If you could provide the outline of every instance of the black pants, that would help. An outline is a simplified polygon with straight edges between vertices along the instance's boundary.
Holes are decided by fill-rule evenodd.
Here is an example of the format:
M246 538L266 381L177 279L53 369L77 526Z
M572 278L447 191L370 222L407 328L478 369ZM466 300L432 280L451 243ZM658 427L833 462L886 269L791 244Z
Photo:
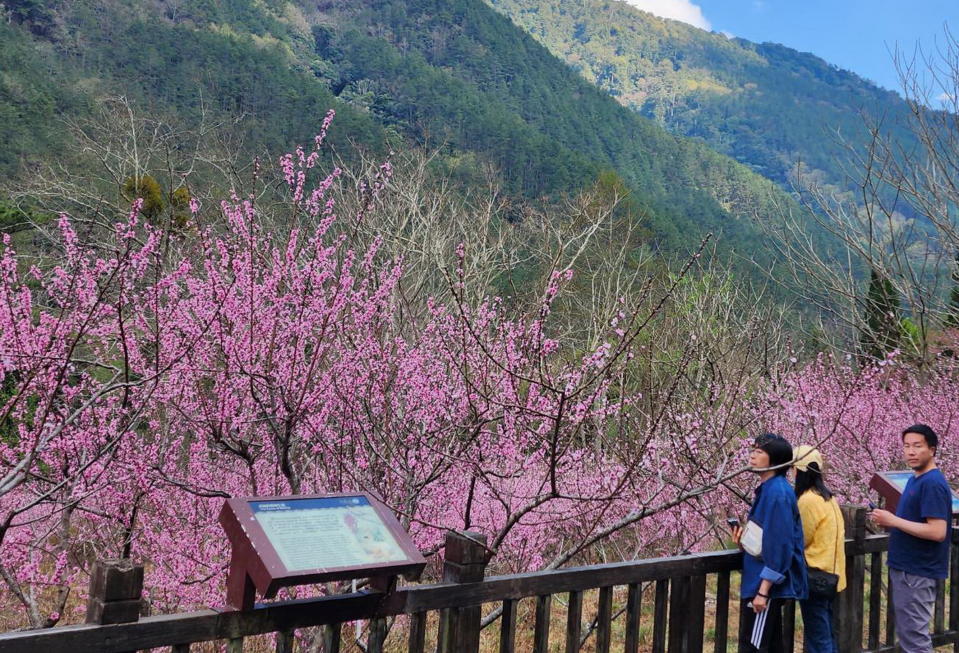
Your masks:
M759 648L750 644L757 615L749 605L751 600L741 600L741 611L738 653L784 653L785 649L783 640L782 617L783 599L770 599L767 604L768 613Z

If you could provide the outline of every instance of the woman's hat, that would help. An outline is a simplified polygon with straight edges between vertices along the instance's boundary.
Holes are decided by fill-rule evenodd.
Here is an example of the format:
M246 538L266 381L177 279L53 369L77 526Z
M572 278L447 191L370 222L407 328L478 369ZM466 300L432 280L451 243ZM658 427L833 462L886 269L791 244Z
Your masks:
M794 451L793 466L798 470L805 472L810 471L808 466L814 462L817 468L813 470L821 473L824 467L823 458L819 451L810 445L798 445Z

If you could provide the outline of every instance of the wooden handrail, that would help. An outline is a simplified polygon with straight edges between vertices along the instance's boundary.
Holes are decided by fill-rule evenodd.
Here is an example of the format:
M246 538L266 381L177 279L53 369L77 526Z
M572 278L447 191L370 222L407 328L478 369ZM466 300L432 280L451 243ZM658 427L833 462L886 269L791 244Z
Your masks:
M390 594L366 592L263 604L247 612L209 610L148 617L132 623L108 625L79 625L0 634L0 653L100 651L106 653L163 647L215 640L232 639L309 627L471 606L615 586L636 586L640 583L697 577L740 570L743 556L738 550L706 553L491 577L473 583L447 583L402 587ZM846 540L846 555L853 558L885 551L888 535L873 535Z
M259 605L249 612L203 610L187 613L146 617L137 622L107 626L81 625L0 634L0 653L47 651L51 653L95 650L107 653L256 635L291 629L473 605L602 587L737 570L741 568L741 553L736 550L491 577L478 583L455 584L451 583L404 587L389 595L364 592Z

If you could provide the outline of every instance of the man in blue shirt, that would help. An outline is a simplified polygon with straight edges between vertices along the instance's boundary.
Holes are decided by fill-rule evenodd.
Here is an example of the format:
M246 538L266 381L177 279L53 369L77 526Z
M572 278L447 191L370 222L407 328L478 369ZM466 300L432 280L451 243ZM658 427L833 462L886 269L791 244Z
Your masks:
M915 474L907 483L898 503L895 515L885 510L872 510L872 519L879 525L890 529L888 555L889 576L893 599L896 630L902 650L906 653L930 652L933 648L928 626L933 612L937 580L948 577L952 509L951 489L934 460L939 438L929 426L919 423L904 430L902 434L904 459Z
M785 599L805 599L808 593L803 531L795 494L785 475L793 458L792 447L786 440L776 434L765 434L756 438L749 460L750 467L759 475L760 480L745 529L761 534L756 538L738 527L733 530L734 540L745 550L741 585L742 615L738 651L751 653L757 651L776 653L784 650L782 630L782 607Z

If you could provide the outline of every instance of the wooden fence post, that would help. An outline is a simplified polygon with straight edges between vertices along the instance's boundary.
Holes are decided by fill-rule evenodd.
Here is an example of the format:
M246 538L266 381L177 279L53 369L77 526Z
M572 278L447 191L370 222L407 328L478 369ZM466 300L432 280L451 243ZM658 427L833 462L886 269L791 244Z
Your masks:
M114 624L138 621L141 613L144 566L140 564L133 564L128 558L118 560L96 561L91 576L86 620L87 624Z
M135 564L128 559L95 561L91 575L86 619L86 623L103 625L135 622L139 620L142 608L142 593L144 570L143 564Z
M839 594L837 598L838 608L835 621L838 626L837 639L839 653L858 653L862 651L863 628L863 606L865 571L865 559L864 544L866 532L867 508L857 506L850 508L846 507L843 511L847 519L846 528L847 536L851 536L854 542L852 557L847 555L846 566L846 577L847 585L845 591Z
M484 578L488 559L485 535L469 531L459 533L450 531L446 533L443 578L446 583L472 583L481 582ZM461 608L454 608L442 610L440 620L440 632L437 650L441 653L478 653L481 624L482 606L478 604Z

